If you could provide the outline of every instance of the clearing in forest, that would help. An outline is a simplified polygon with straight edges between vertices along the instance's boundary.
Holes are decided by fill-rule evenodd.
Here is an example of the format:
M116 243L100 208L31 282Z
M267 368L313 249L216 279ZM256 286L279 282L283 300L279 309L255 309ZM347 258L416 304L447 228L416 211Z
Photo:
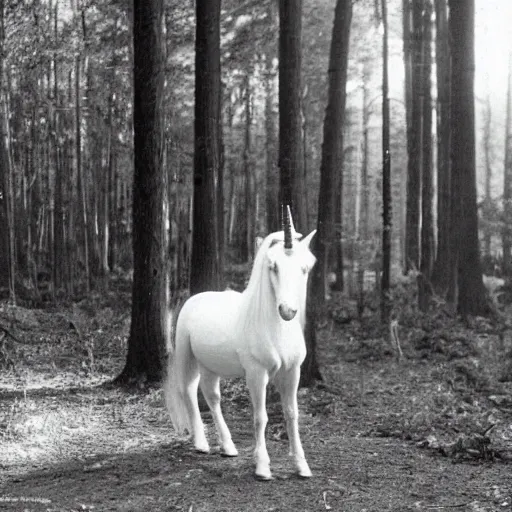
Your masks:
M445 510L492 511L512 509L510 465L512 454L512 386L508 380L512 332L480 319L464 326L449 317L415 316L401 322L400 335L404 357L399 363L373 327L371 314L364 323L333 313L320 335L320 353L325 382L299 392L301 435L314 477L304 481L295 476L288 458L286 432L280 406L274 393L269 391L267 439L274 477L269 483L254 480L251 454L253 430L249 398L242 380L223 384L224 413L240 455L230 460L213 451L208 455L194 454L187 439L176 437L164 408L161 389L146 388L127 391L107 385L123 366L129 321L127 302L114 294L104 297L95 296L71 307L58 310L33 310L3 306L0 311L1 344L0 405L0 510L57 511L87 510L104 511L344 511L412 511ZM214 431L209 412L203 412L210 435Z

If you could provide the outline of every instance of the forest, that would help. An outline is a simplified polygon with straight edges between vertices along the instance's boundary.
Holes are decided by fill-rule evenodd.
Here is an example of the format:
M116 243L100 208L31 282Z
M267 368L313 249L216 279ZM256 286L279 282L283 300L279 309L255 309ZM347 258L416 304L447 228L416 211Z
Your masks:
M379 511L455 509L474 511L506 510L512 506L512 487L507 476L512 453L512 45L508 22L512 9L507 0L155 0L0 0L0 489L0 510L316 510ZM188 298L204 291L244 290L264 237L286 228L288 206L297 232L307 235L316 229L310 248L317 261L309 273L304 328L307 355L302 367L298 394L301 437L314 477L305 481L292 476L285 454L290 433L274 386L267 389L267 438L274 478L265 484L252 475L252 406L244 378L222 381L223 411L241 455L226 459L218 446L208 455L192 452L188 439L174 432L163 402L162 385L178 313ZM212 442L217 421L200 395L199 408Z

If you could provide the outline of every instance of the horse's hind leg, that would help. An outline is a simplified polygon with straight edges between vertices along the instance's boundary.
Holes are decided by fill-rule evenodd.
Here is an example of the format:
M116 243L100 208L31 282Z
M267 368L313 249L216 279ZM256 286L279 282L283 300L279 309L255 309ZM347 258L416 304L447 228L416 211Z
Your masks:
M299 476L306 478L313 476L306 460L304 451L299 437L297 392L300 375L300 368L296 367L282 373L276 380L276 384L280 393L282 405L286 423L290 449L290 454L294 461Z
M200 378L198 364L192 355L190 347L187 347L183 350L189 350L190 352L185 360L186 365L183 371L182 380L183 387L181 391L183 394L183 399L190 422L190 427L194 445L196 451L204 453L209 453L209 445L205 434L204 425L201 418L198 403L198 386Z
M205 368L201 366L200 375L200 384L201 390L211 411L218 435L221 447L221 454L227 456L237 456L238 452L232 440L230 432L223 417L220 404L221 395L220 394L220 380L219 376L211 372Z

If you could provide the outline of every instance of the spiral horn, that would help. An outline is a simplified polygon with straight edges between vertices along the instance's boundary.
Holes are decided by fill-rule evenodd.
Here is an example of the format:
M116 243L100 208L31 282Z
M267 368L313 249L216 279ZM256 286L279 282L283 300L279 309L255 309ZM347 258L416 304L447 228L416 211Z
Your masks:
M293 241L292 236L293 222L291 214L290 206L287 204L283 217L283 221L284 227L283 225L284 237L284 248L289 250L293 248Z

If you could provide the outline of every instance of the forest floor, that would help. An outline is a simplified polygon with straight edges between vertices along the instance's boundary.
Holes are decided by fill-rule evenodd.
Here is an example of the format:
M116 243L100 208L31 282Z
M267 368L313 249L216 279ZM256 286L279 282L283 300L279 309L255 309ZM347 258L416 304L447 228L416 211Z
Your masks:
M391 347L380 336L371 310L363 323L350 317L351 304L332 303L331 316L320 333L320 360L325 381L314 388L299 390L301 436L314 477L303 481L294 475L287 454L287 442L281 411L273 393L269 393L267 438L274 479L266 483L254 479L252 461L252 416L244 382L236 381L224 384L224 412L240 454L238 458L222 458L217 451L205 456L193 452L188 441L175 435L164 407L161 390L147 387L129 391L107 385L123 367L129 323L129 293L111 292L54 309L30 309L0 305L0 510L30 511L183 511L187 512L262 511L431 511L438 510L491 511L512 510L512 330L480 318L463 323L442 313L426 316L403 307L399 329L403 358L398 362ZM211 437L214 429L207 411L203 414ZM512 309L503 315L512 318Z

